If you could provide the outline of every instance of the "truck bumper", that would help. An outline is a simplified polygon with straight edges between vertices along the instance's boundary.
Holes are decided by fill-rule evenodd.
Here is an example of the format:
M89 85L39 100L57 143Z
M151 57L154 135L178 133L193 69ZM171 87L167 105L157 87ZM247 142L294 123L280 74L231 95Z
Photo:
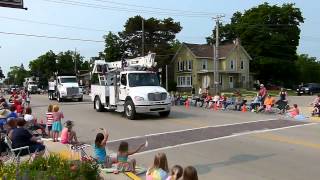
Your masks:
M161 104L157 105L136 105L135 108L136 112L139 113L157 112L170 111L171 107L171 104Z
M71 96L62 96L63 99L76 99L83 98L83 95L75 95Z

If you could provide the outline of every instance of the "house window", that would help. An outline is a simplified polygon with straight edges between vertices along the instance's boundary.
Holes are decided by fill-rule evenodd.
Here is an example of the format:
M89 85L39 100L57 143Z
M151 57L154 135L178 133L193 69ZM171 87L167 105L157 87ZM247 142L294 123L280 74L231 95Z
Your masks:
M203 70L207 70L208 62L206 59L203 59L202 62L202 68Z
M187 61L188 63L188 70L191 71L192 69L192 61L191 60Z
M234 60L231 60L230 63L230 69L234 70Z
M177 70L179 73L180 69L180 61L178 61L177 66Z
M182 62L181 60L179 64L180 64L179 68L180 67L179 71L183 71L183 60Z
M178 87L191 87L192 85L192 77L190 76L178 76L177 83Z
M240 68L243 69L244 69L244 61L242 60L240 64Z

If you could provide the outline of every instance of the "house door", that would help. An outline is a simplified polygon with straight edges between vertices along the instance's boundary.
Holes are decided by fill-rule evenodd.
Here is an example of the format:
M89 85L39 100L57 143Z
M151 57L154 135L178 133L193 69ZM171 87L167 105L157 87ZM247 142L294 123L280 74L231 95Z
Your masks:
M234 88L234 80L233 76L229 76L229 88L232 88L230 89Z
M208 88L210 82L210 78L209 75L204 75L202 78L202 87L204 91L206 88Z

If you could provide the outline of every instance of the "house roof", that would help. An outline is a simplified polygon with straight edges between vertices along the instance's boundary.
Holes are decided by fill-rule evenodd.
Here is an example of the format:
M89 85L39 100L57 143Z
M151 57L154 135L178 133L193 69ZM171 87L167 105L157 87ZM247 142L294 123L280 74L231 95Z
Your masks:
M213 57L213 49L212 45L204 44L198 44L182 43L189 48L196 57L200 58L204 58ZM219 48L219 58L227 57L228 55L236 46L234 43L227 43L229 44L220 45Z

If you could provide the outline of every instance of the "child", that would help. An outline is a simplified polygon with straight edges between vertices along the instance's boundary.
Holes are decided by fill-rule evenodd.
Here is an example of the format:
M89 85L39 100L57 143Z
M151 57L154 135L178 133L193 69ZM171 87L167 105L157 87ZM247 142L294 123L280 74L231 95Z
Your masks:
M69 120L64 123L65 127L62 131L61 133L60 142L63 144L77 144L79 143L76 135L76 132L72 130L72 128L74 125L72 121Z
M103 164L104 166L108 168L111 167L112 163L112 159L108 156L107 157L106 146L108 139L109 134L108 133L106 129L102 128L99 128L104 131L104 135L103 133L99 133L96 135L94 147L94 151L95 157L97 160L99 164Z
M166 180L168 176L168 165L166 155L163 153L159 153L155 155L153 166L150 168L148 170L146 174L146 180Z
M59 112L59 106L57 105L56 104L53 108L53 123L52 127L53 135L53 142L58 142L59 133L62 131L62 125L61 121L64 117L63 113L61 112Z
M185 168L183 172L183 178L181 179L186 180L198 180L198 177L196 169L192 166L189 166Z
M135 172L136 161L137 160L133 159L128 160L128 156L132 155L136 153L141 150L142 147L145 146L145 143L141 144L137 149L133 151L129 151L128 142L122 141L119 146L117 157L117 163L118 161L117 168L120 171L131 171Z
M295 104L292 106L294 107L289 110L288 111L287 115L294 118L295 116L299 115L299 110L297 104Z
M53 106L51 103L48 107L48 112L46 114L46 123L48 130L48 135L50 139L52 136L51 132L52 128L53 120Z
M183 173L183 168L179 165L175 165L171 168L170 172L170 176L168 176L167 180L177 180L181 178Z

